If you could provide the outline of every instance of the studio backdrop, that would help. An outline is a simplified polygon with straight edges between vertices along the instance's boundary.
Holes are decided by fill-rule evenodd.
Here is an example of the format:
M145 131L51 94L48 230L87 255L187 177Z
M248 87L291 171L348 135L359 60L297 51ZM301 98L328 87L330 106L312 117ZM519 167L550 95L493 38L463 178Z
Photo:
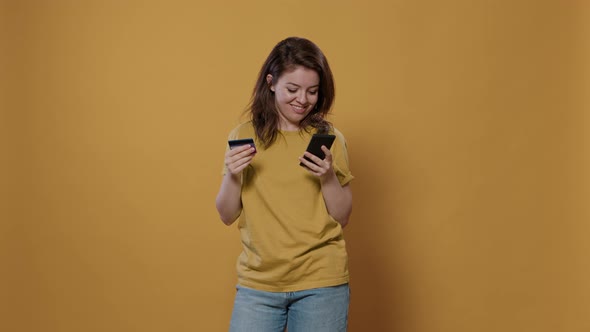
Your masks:
M1 167L0 280L0 330L31 332L227 331L236 284L235 261L241 250L237 226L223 226L213 204L220 182L227 134L243 117L258 71L274 44L290 35L312 39L327 55L336 80L336 100L330 120L346 135L353 174L353 215L345 233L350 260L351 282L350 331L439 332L573 332L590 330L590 281L589 136L589 7L582 1L336 1L329 0L193 1L73 1L4 1L0 6Z

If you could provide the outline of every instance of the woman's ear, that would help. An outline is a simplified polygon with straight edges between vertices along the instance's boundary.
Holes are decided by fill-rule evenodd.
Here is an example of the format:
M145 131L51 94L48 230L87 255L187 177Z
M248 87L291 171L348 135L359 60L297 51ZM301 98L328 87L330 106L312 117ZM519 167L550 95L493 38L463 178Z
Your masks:
M274 86L272 80L273 80L273 76L270 74L269 73L266 77L267 85L269 86L270 90L274 92L275 91Z

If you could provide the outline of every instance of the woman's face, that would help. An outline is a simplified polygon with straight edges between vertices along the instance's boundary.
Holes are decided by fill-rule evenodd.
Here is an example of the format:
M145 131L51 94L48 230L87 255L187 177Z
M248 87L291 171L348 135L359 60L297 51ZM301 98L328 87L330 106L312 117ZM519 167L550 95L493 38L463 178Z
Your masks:
M284 72L270 87L275 94L275 100L279 114L279 129L286 131L295 131L299 130L299 122L309 114L316 104L318 99L320 78L317 72L302 66L298 66L292 70ZM267 82L272 82L273 76L267 75Z

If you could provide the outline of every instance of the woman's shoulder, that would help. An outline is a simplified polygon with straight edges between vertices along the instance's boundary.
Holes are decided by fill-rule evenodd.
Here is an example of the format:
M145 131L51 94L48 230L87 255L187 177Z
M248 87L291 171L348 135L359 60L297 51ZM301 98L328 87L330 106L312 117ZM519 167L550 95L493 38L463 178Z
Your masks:
M230 131L229 138L232 139L248 138L253 137L255 132L254 127L252 121L248 121L240 123L236 126Z
M336 139L342 142L346 142L345 136L344 135L340 130L333 126L332 127L330 131L332 134L336 136Z

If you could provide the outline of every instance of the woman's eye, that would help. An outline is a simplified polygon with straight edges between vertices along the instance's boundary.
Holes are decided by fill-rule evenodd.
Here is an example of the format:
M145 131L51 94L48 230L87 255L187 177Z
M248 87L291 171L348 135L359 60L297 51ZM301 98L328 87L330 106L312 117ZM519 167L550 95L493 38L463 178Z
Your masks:
M298 90L288 89L287 88L288 92L293 93L294 93Z
M318 91L316 90L314 91L310 91L308 92L312 95L316 95Z

